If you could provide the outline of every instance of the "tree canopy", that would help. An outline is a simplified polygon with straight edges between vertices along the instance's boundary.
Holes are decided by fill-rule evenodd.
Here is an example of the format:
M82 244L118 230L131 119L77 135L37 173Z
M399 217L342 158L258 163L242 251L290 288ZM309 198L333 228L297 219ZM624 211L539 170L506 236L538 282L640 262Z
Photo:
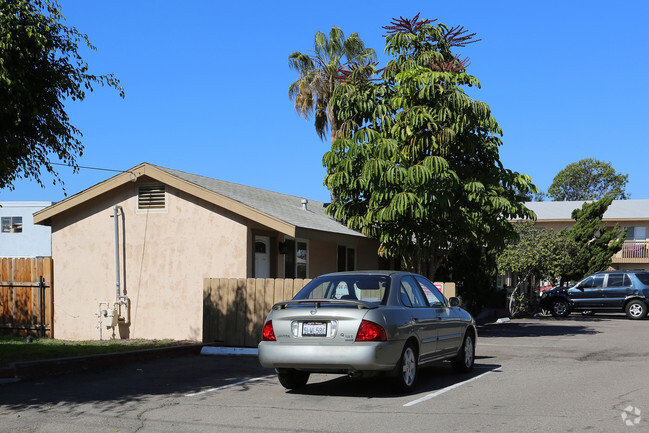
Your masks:
M534 216L523 204L524 195L536 191L530 177L504 168L499 158L502 131L486 103L470 98L464 91L465 87L480 87L479 81L467 73L468 59L461 59L451 50L476 41L461 27L450 27L417 17L395 19L387 29L385 53L393 57L382 70L373 63L356 63L340 71L338 77L341 82L334 93L332 103L338 110L338 117L341 123L337 138L322 160L326 168L325 184L337 198L327 209L336 219L346 222L348 226L380 241L379 253L386 257L401 257L406 268L433 275L450 250L466 241L497 248L514 232L509 220Z
M551 186L549 187L547 195L554 201L569 201L598 200L610 195L613 199L628 199L629 195L624 191L629 175L617 173L609 162L605 162L590 158L586 158L568 165L556 175Z
M535 227L534 221L514 222L516 237L509 240L505 248L498 255L496 260L500 274L510 272L518 274L518 281L510 299L510 304L516 297L516 293L520 291L521 285L531 277L549 280L553 282L558 281L565 273L571 263L571 258L576 246L575 240L562 233L557 233L550 229Z
M613 200L611 195L595 202L585 202L581 209L575 209L572 213L572 217L575 221L575 225L569 229L565 229L560 233L574 241L575 247L570 260L570 265L564 272L563 279L576 280L596 272L606 270L611 264L613 255L621 249L627 234L617 225L609 231L602 221L603 216Z
M0 127L0 188L12 188L15 181L20 178L32 179L43 185L41 178L42 168L54 175L54 182L62 182L52 165L53 158L77 169L76 157L82 155L81 132L71 124L64 106L65 100L82 101L95 84L104 85L115 88L124 97L123 91L114 75L94 75L89 73L89 67L79 53L80 45L95 49L86 35L64 24L65 19L56 0L12 0L0 2Z
M315 117L315 128L318 135L323 141L328 131L331 131L330 136L333 143L339 125L336 114L336 109L329 104L335 88L339 83L336 79L339 68L354 62L362 62L373 61L376 57L375 49L366 48L358 33L354 33L347 38L339 27L333 26L328 37L323 32L319 31L315 34L313 50L309 53L293 52L289 57L289 67L298 72L298 78L289 88L289 97L295 102L295 108L299 115L308 119L313 113Z

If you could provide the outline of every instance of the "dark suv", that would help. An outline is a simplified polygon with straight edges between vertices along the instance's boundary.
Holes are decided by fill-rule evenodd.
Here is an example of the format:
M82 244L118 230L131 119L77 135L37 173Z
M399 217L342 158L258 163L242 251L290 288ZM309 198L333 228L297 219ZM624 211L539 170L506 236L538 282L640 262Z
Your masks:
M625 312L629 319L642 319L646 316L649 309L649 271L620 270L600 272L588 276L572 287L559 287L545 291L541 299L541 308L548 310L556 317L566 317L571 311L592 312Z

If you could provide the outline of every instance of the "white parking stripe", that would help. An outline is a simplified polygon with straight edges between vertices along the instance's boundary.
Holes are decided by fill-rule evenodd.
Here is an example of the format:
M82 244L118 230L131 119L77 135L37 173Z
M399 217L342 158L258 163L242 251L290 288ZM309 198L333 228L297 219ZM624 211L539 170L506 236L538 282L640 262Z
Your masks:
M207 393L221 390L241 385L252 382L263 380L269 378L276 377L276 374L260 377L250 379L226 385L220 387L212 388L198 392L185 394L184 397L191 397Z
M498 370L491 370L484 373L467 380L447 387L442 389L423 397L405 404L402 406L407 407L412 406L421 402L429 400L449 391L457 388L463 385L485 376L493 371L500 371Z

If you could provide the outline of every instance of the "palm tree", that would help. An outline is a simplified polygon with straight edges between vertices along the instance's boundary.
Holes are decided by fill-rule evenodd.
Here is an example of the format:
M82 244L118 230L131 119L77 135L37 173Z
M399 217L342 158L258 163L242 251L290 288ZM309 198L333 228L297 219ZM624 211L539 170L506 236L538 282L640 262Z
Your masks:
M289 67L298 72L298 78L289 88L289 98L295 101L295 108L299 115L307 119L314 113L315 117L315 129L321 140L325 139L328 128L330 132L331 144L335 141L339 125L335 110L329 103L334 90L338 84L336 77L340 68L351 63L363 64L376 59L375 49L366 48L358 33L354 33L346 39L340 28L333 26L328 37L319 30L315 35L314 48L309 54L297 52L293 52L289 57Z

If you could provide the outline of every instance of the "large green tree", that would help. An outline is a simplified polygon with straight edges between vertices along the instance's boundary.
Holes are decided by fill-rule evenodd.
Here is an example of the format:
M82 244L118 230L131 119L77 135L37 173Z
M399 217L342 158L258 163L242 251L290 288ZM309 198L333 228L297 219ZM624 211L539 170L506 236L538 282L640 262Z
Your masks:
M429 20L420 20L418 15L412 19L395 19L387 29L385 52L393 57L382 71L371 63L353 65L338 76L342 84L336 88L332 101L341 123L337 139L322 160L327 170L325 184L338 199L328 207L328 212L352 228L380 241L379 253L386 257L400 257L404 267L433 276L449 251L465 242L497 248L514 231L508 220L534 216L523 204L524 195L536 191L530 177L504 168L499 158L501 129L485 103L471 98L464 91L464 87L479 86L478 80L466 72L467 59L461 60L451 49L471 43L473 36L460 27L450 28L443 24L435 25Z
M88 66L79 53L79 48L85 46L94 49L87 36L76 29L65 25L65 19L56 0L3 0L0 4L0 102L0 188L12 188L15 181L20 178L32 179L43 185L41 178L42 168L54 175L54 183L61 180L52 165L52 160L58 160L77 169L76 158L82 154L81 132L70 123L64 104L67 100L82 101L95 84L113 87L124 97L123 90L113 75L90 75Z
M614 228L609 230L602 221L604 214L612 202L612 197L609 196L597 201L584 203L581 209L575 209L572 213L572 217L575 221L575 225L568 229L563 229L562 234L574 241L576 247L572 255L570 267L564 271L563 280L577 280L595 272L606 270L612 264L612 256L620 250L626 237L626 232L616 224Z
M336 112L336 108L330 105L331 96L339 82L336 77L340 68L354 62L364 63L368 61L372 61L377 57L374 49L366 48L358 33L354 33L347 38L339 27L333 26L328 36L319 30L315 35L313 50L306 53L294 52L289 56L289 67L298 72L298 78L289 88L289 97L295 102L295 108L299 115L307 119L314 114L315 128L318 135L323 141L330 130L331 143L335 141L339 123Z
M568 165L556 175L551 186L549 187L547 195L554 201L569 201L598 200L610 195L614 199L628 199L629 195L624 191L628 180L628 175L617 173L610 163L588 158Z

